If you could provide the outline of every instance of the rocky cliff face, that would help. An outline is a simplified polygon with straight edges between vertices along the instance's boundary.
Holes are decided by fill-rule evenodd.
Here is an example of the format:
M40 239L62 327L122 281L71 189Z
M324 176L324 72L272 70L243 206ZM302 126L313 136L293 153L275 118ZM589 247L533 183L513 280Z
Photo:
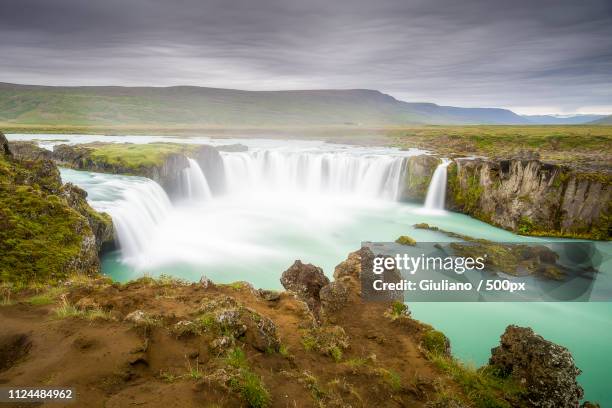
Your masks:
M103 243L112 240L112 223L108 215L96 213L87 203L85 192L71 185L63 186L58 169L52 161L24 159L12 154L4 137L0 133L0 142L3 152L0 156L0 254L0 281L24 283L39 282L52 282L61 280L72 274L96 274L99 270L98 252Z
M1 131L0 133L0 154L7 156L11 155L11 152L9 148L9 144L8 141L5 136Z
M59 145L54 148L53 154L53 158L60 166L64 166L80 170L84 170L105 173L135 175L138 176L147 177L156 181L170 194L175 194L180 183L179 177L182 170L188 167L187 157L181 153L171 153L165 156L164 159L155 165L139 166L133 166L128 163L107 160L91 155L96 146L79 145L81 146L65 145Z
M441 159L434 156L424 155L406 157L403 170L404 178L400 200L405 201L417 202L421 203L424 202L429 184L433 174Z
M135 175L149 178L160 184L170 197L176 197L180 195L181 187L181 172L189 166L188 157L196 160L207 178L213 193L221 192L224 188L225 182L225 176L223 162L219 153L214 147L206 145L172 145L175 151L163 154L154 161L141 165L132 163L129 155L122 160L113 160L94 154L99 147L109 146L106 144L93 144L89 145L62 145L56 146L53 152L53 158L59 165L81 170L116 174ZM134 145L125 144L126 152ZM115 145L114 148L120 148L120 145Z
M189 155L196 160L204 173L206 177L213 194L222 193L225 189L226 184L225 171L223 160L218 149L214 147L206 145L203 145L198 147ZM245 151L246 146L238 145L221 146L224 151Z
M33 142L21 141L13 141L9 142L9 146L10 150L14 157L24 160L44 160L42 159L53 160L53 152L46 149L40 148L37 144Z
M448 167L447 209L465 213L492 224L521 234L530 235L581 237L595 239L610 239L611 221L612 175L604 173L593 173L553 164L544 163L534 158L518 158L505 160L459 159Z

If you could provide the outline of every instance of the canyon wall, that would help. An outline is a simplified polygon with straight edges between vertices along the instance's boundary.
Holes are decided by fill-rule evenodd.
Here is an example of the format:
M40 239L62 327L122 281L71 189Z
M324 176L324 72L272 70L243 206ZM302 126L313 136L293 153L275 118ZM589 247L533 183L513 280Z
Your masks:
M464 213L496 226L526 235L578 237L604 240L610 238L611 222L612 175L603 171L594 172L576 169L560 165L544 163L534 158L517 158L503 160L469 159L458 159L448 167L446 209Z

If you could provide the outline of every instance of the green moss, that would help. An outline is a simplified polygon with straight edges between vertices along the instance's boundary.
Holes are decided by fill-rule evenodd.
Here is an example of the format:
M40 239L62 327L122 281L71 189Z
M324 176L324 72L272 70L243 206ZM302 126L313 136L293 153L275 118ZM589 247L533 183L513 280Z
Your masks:
M434 226L430 226L429 224L425 223L418 223L414 225L415 230L416 229L425 229L435 231L439 230L438 229L438 228Z
M458 187L454 192L455 202L461 206L464 212L471 214L480 213L478 204L483 190L476 175L472 175L467 178L467 184L464 188Z
M517 224L517 229L520 234L528 234L533 231L535 230L535 228L533 222L527 217L521 217L518 223Z
M388 318L389 317L394 320L404 317L410 316L410 312L408 307L405 303L398 301L394 301L389 309L385 314Z
M424 348L428 351L432 353L441 354L446 354L448 347L448 340L445 335L441 332L436 330L429 330L423 335L422 340L422 344Z
M151 169L161 167L171 155L187 154L197 149L198 145L191 145L168 143L135 144L127 143L101 143L97 142L88 144L66 147L71 151L77 152L78 162L66 164L98 171L110 171L119 173L146 176L150 176Z
M397 243L403 245L410 246L414 246L416 245L416 241L412 238L408 236L401 236L394 241Z
M17 283L25 285L35 282L48 282L52 283L65 279L68 275L77 271L74 261L80 257L83 235L92 233L87 219L69 206L65 198L61 195L59 178L55 178L53 170L57 171L54 165L48 169L49 177L37 177L36 168L44 164L28 162L22 163L9 161L0 156L0 254L0 281Z

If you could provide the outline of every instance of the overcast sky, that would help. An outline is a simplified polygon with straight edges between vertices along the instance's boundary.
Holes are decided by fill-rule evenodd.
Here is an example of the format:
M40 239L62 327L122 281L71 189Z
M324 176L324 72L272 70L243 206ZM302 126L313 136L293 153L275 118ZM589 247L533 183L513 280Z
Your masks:
M0 82L55 85L194 85L255 90L338 88L376 88L405 101L431 101L442 105L504 107L523 113L612 113L612 0L356 0L98 0L0 0Z

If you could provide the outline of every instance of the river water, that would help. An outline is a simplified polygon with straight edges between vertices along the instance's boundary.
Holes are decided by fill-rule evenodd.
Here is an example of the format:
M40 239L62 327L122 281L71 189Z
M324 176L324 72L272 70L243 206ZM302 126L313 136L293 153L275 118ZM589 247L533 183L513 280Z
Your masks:
M155 141L220 144L242 143L250 147L248 152L222 153L227 179L226 194L213 196L192 162L185 176L187 196L172 203L157 184L145 178L102 174L61 169L63 181L76 183L89 193L88 199L93 206L112 215L122 249L105 255L102 270L118 282L134 279L145 273L155 276L163 273L197 281L204 274L217 282L249 281L257 287L280 288L280 274L297 259L320 266L331 277L335 266L364 241L392 241L402 234L420 241L450 241L448 237L432 231L414 229L414 223L425 222L443 229L485 239L508 242L535 241L491 226L461 214L442 211L423 211L422 206L397 202L403 157L423 152L332 145L314 141L285 141L258 139L228 140L142 136L46 135L8 135L9 140L38 140L43 147L52 148L54 144L98 141L144 143ZM612 365L612 303L408 303L415 317L430 324L449 335L455 356L478 365L484 364L507 324L527 325L546 338L570 349L583 373L579 378L588 399L599 401L604 407L612 404L609 388L609 372ZM598 243L597 247L611 258L612 243ZM608 260L602 267L603 276L609 281L612 267Z

